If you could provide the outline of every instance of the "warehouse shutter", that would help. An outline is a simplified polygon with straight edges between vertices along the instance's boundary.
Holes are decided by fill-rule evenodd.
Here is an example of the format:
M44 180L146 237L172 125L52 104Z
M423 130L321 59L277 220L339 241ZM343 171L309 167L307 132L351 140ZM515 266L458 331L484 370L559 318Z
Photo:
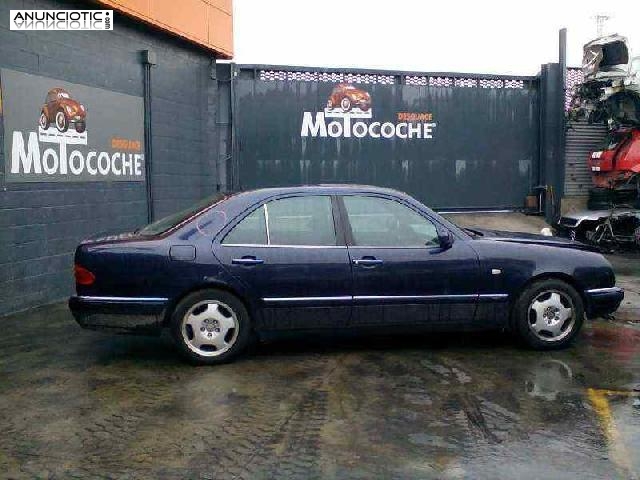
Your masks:
M587 196L589 189L592 185L591 178L591 174L588 164L588 158L590 153L600 149L607 132L606 126L602 124L589 124L583 121L579 122L572 121L567 124L565 156L565 196Z

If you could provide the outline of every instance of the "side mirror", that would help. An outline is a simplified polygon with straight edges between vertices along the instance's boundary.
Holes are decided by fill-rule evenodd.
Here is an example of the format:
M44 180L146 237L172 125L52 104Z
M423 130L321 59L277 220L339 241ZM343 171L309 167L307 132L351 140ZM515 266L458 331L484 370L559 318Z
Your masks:
M438 238L441 248L446 249L447 249L451 248L454 242L454 238L451 232L447 230L443 230L438 233Z

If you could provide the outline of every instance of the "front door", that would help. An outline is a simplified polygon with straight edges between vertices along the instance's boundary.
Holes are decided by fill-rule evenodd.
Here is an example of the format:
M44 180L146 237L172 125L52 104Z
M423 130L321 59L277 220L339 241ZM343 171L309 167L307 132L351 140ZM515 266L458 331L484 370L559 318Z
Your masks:
M441 327L462 326L473 322L478 295L479 262L476 254L465 241L455 241L450 248L441 248L438 236L439 226L426 215L396 199L380 196L346 195L341 197L348 228L350 227L349 251L354 279L354 309L352 322L356 325L421 325Z
M243 218L228 232L219 245L214 246L215 254L233 276L239 279L259 300L260 308L259 329L284 329L335 327L345 326L350 318L352 299L351 295L352 279L348 253L341 236L336 235L338 222L334 221L334 199L327 195L284 197L264 203Z

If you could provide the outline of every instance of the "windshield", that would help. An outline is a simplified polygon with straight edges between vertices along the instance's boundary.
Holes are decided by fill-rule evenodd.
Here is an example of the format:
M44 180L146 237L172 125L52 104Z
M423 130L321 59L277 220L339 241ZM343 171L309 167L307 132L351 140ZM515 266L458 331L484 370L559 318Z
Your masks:
M218 193L206 198L186 209L165 217L147 225L136 232L137 233L144 236L152 236L164 233L172 229L188 219L200 213L204 210L214 205L227 198L227 195L222 193Z

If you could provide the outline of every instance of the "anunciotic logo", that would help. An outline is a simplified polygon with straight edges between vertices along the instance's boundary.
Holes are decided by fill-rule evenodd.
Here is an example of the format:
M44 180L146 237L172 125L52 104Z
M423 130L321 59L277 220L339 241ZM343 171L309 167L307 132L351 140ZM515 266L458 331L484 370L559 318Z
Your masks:
M113 10L10 10L10 30L113 30Z

